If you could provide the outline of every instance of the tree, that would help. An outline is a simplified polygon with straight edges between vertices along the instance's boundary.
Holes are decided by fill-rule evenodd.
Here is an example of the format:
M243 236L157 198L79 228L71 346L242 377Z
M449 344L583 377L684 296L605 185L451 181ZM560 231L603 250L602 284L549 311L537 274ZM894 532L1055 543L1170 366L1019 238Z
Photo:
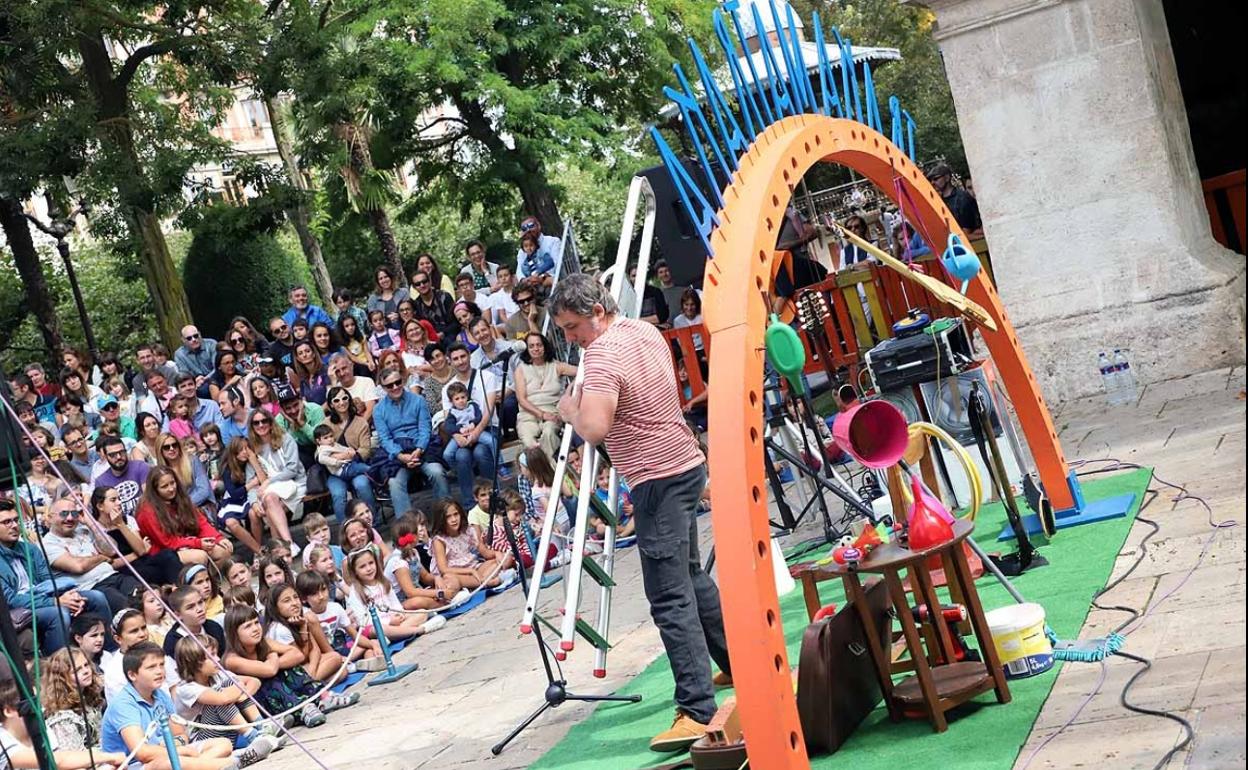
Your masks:
M387 35L421 41L428 54L416 60L433 93L443 94L455 112L441 119L458 128L443 146L410 152L422 181L441 180L464 210L476 201L488 208L499 203L498 181L518 189L524 210L540 219L546 231L557 235L564 229L557 199L559 191L551 178L552 163L564 158L596 161L620 144L620 128L652 119L663 99L662 87L672 81L672 63L687 59L686 35L709 41L710 2L703 0L525 0L475 0L410 8L400 3L386 18Z
M137 255L163 339L172 346L179 343L179 328L190 320L189 307L161 225L163 219L184 207L188 173L196 164L224 159L230 149L210 134L232 99L228 86L237 79L237 65L245 60L239 53L254 46L255 21L262 9L250 0L189 0L185 2L134 0L42 0L6 6L11 37L5 41L31 64L21 75L37 83L49 83L65 96L72 113L69 125L87 125L87 153L78 179L93 206L92 232Z

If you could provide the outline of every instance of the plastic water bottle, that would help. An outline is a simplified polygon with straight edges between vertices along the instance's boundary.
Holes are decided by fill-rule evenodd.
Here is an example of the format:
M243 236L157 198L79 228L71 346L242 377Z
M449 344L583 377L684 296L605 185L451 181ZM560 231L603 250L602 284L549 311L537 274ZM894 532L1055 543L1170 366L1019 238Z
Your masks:
M1100 352L1098 358L1098 366L1102 379L1102 384L1108 403L1114 405L1118 403L1119 390L1119 382L1114 364L1105 352Z
M1113 358L1113 362L1118 381L1119 396L1119 403L1126 404L1133 404L1138 398L1138 385L1133 370L1125 353L1120 349L1115 349Z

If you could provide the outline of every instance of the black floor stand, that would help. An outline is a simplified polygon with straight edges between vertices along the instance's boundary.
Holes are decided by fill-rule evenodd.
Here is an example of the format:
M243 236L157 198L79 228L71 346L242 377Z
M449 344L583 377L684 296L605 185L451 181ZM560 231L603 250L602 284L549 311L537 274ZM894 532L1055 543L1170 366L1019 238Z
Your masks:
M535 618L532 627L532 633L536 641L548 684L543 694L543 701L531 714L518 724L500 741L491 748L491 753L497 757L506 746L538 718L549 709L557 707L568 701L593 702L617 702L634 703L642 701L642 695L619 696L615 695L582 695L568 692L567 683L560 670L557 675L551 665L548 648L543 637L542 622ZM501 522L510 548L515 559L517 572L523 593L527 597L529 590L529 580L524 567L516 534L504 512ZM491 500L490 522L492 531L494 518L503 507L500 497L496 461L496 469ZM534 554L535 559L545 555Z

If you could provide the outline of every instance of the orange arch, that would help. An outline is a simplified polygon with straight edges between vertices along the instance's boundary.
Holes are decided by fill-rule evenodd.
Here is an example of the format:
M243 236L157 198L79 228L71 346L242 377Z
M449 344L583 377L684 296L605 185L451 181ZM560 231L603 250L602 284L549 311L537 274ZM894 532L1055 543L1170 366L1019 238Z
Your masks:
M760 770L808 767L783 636L771 562L762 437L763 334L768 313L762 292L770 287L775 241L794 187L810 167L822 160L846 165L869 179L887 195L894 198L894 177L900 178L914 201L920 221L939 251L952 230L970 243L919 168L885 137L860 122L803 114L777 121L755 138L726 191L717 229L710 236L715 257L707 262L704 285L704 320L713 341L714 375L709 383L710 449L712 513L724 618L743 733L747 736L751 766ZM1065 465L1050 416L994 288L980 275L967 292L994 317L999 331L982 332L1013 403L1050 496L1058 509L1071 507Z

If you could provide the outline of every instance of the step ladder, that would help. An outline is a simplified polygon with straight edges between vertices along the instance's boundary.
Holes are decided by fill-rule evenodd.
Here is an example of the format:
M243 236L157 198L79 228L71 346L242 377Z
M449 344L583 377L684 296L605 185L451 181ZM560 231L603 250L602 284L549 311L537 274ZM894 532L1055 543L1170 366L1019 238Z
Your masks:
M571 426L564 426L555 469L555 482L548 500L537 548L534 552L534 566L520 627L522 633L532 633L534 623L539 623L560 637L554 657L562 662L573 649L578 636L595 648L594 677L606 677L606 658L611 646L608 637L610 617L619 505L619 475L613 467L610 472L608 497L604 503L595 493L598 469L602 454L595 445L583 444L580 476L577 480L567 460L572 444L574 432ZM611 291L620 307L619 314L633 318L638 317L643 286L648 270L654 232L656 206L653 192L647 179L635 176L630 186L615 265L603 272L601 280L610 282ZM557 624L537 612L546 566L546 556L557 537L555 532L556 514L563 504L562 493L564 479L570 480L577 493L576 515L568 536L571 540L566 577L563 581L565 593L562 618ZM596 619L592 625L579 616L583 574L599 586L599 600ZM644 206L636 286L627 286L627 263L639 204ZM602 552L595 558L585 553L590 512L607 523ZM583 374L579 370L574 385L579 388Z

